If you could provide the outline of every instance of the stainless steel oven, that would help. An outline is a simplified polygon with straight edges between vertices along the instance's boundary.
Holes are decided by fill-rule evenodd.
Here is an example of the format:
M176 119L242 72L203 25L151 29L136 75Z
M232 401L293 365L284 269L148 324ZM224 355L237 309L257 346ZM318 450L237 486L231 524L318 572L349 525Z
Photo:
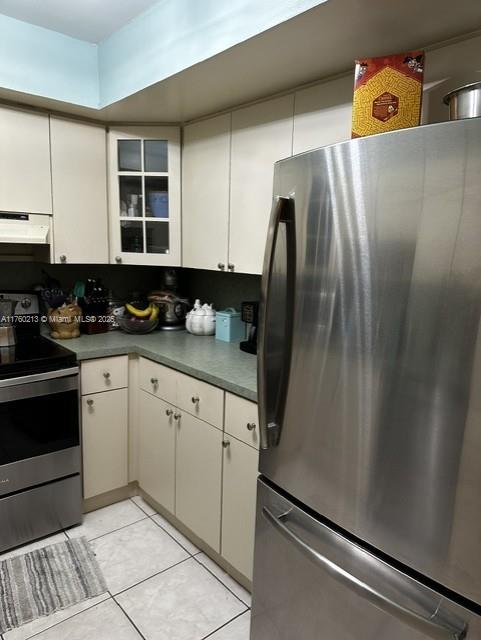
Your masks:
M81 463L78 390L79 369L76 365L0 380L0 551L16 546L80 522L82 518L81 507Z

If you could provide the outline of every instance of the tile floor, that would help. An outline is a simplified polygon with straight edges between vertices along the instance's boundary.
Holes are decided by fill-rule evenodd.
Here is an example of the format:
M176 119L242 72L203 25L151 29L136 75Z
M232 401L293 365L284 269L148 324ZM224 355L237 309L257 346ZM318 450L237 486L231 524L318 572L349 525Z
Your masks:
M250 623L250 594L138 496L85 515L82 525L32 544L1 555L1 559L63 540L67 537L85 536L90 540L107 581L109 592L47 617L43 617L0 636L0 640L91 640L248 640Z

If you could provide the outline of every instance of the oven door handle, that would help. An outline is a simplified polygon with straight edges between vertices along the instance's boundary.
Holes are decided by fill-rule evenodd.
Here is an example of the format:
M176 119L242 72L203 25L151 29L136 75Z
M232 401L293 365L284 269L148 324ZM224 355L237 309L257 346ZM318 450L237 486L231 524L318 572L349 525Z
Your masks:
M77 366L72 367L34 374L0 380L0 389L2 388L21 385L23 384L39 382L43 381L71 376L79 374L79 367Z

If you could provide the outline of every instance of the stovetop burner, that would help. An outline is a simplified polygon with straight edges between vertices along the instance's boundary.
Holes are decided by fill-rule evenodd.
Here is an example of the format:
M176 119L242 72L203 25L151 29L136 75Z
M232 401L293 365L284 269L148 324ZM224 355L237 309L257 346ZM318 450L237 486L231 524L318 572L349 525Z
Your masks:
M4 297L15 300L17 304L15 310L15 322L17 342L15 346L0 347L0 379L33 374L72 366L76 364L76 355L66 348L55 343L40 334L41 320L38 297L35 292L11 292L0 292L0 298Z
M44 371L72 366L76 363L76 357L74 353L42 336L25 338L20 339L15 346L0 348L0 379L16 376L27 375Z

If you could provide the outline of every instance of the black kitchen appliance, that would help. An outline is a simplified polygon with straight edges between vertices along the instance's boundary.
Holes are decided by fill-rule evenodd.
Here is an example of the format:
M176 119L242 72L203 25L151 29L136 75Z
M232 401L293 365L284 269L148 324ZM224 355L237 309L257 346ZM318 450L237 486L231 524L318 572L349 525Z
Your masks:
M0 349L0 523L0 552L82 522L81 499L82 495L79 415L78 374L79 370L74 353L41 335L41 326L44 320L39 314L39 298L34 292L11 291L0 295L13 301L13 323L16 330L17 344Z
M258 317L259 303L256 301L252 302L241 302L241 318L243 322L247 323L248 327L248 339L240 343L240 349L248 353L257 354L257 339Z

